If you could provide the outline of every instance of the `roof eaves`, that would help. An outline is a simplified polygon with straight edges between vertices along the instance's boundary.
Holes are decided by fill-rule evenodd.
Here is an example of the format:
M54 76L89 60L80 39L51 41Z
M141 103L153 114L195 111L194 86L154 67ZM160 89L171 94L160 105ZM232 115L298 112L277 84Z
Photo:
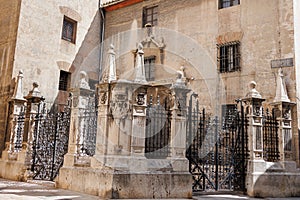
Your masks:
M101 0L100 7L102 7L102 8L110 6L124 1L126 0Z

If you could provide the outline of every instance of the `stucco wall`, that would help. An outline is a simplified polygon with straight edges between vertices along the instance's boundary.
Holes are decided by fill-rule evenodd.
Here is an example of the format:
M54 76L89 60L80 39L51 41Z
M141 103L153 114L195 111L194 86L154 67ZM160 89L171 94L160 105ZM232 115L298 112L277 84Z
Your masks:
M24 72L24 95L26 95L31 88L32 90L32 82L37 81L40 85L40 90L46 101L53 102L58 94L58 87L60 70L70 71L71 65L74 60L97 13L98 7L98 0L84 1L86 0L66 0L44 1L35 0L31 1L22 1L19 28L13 73L14 77L21 68ZM77 27L76 44L71 43L61 39L62 27L64 15L77 21Z

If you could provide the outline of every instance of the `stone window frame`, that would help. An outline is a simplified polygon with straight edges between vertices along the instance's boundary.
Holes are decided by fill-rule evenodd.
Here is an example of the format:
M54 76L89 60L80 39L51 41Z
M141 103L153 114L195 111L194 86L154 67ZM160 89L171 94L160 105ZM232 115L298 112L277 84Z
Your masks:
M76 43L76 39L77 25L77 21L74 20L66 16L64 16L62 28L62 39L70 42L74 44Z
M63 70L60 70L59 83L58 89L62 91L68 91L69 87L70 87L71 79L71 73Z
M218 58L217 56L218 62L218 68L220 73L226 73L240 71L241 69L241 59L240 46L240 42L238 41L233 41L235 42L231 42L223 44L219 44L217 45L218 53Z
M158 24L158 5L154 5L156 6L146 7L144 7L143 10L143 20L142 20L143 22L142 27L144 27L148 24L151 24L151 26L157 26Z
M230 7L238 5L240 5L240 0L219 0L219 9Z
M155 79L155 68L156 60L156 56L152 55L153 56L148 56L144 58L144 62L145 72L146 80L149 81L154 81Z

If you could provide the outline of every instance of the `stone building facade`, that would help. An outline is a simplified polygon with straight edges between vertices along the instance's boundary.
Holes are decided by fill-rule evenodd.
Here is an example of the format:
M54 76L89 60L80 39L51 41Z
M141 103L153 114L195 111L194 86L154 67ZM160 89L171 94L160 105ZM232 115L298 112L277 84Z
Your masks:
M134 60L131 51L137 47L135 41L144 41L147 34L144 21L145 10L155 8L155 24L152 29L153 35L158 42L163 38L164 50L163 61L152 45L149 50L145 50L145 57L156 56L155 62L176 72L181 66L185 66L185 75L188 80L188 85L195 93L199 94L199 99L206 108L221 113L221 106L235 103L236 99L244 97L248 91L250 81L257 81L257 89L266 100L264 104L272 103L276 95L276 79L278 72L278 68L282 67L284 75L284 80L289 97L292 102L297 102L297 86L296 71L294 59L295 49L293 1L250 1L246 0L234 1L220 1L214 0L196 1L151 1L104 1L103 6L106 11L105 34L107 46L112 42L120 52L117 61L117 70L120 75L131 70L134 65ZM226 49L227 45L238 46L237 58L239 63L237 68L228 69L222 69L222 48ZM293 159L299 163L298 123L295 119L293 124L294 148L296 152ZM159 76L161 71L158 66L155 73L157 80L166 79ZM293 107L293 118L297 119L297 107ZM122 46L128 46L127 50Z
M297 47L298 29L294 23L298 18L294 11L300 5L288 0L108 0L104 1L76 1L27 2L7 1L2 9L6 12L12 8L16 11L4 16L5 27L9 26L11 31L4 33L1 73L6 75L1 80L1 108L3 130L0 134L3 149L0 164L0 177L21 180L36 179L56 181L58 187L84 192L106 198L191 198L193 189L205 190L210 187L215 190L247 191L248 195L266 197L300 196L299 151L298 122L299 118L298 93L299 89ZM61 108L56 115L44 113L44 99L52 105L59 104ZM192 153L199 160L206 159L204 163L192 163L191 158ZM202 130L206 135L193 138L196 142L192 141L190 133L198 135ZM27 99L25 116L22 107ZM48 150L58 146L47 157ZM70 92L71 104L66 103ZM211 120L205 121L205 116L212 116ZM9 112L9 102L13 109ZM55 121L55 128L50 124ZM196 175L191 171L196 168ZM220 174L221 181L216 180Z

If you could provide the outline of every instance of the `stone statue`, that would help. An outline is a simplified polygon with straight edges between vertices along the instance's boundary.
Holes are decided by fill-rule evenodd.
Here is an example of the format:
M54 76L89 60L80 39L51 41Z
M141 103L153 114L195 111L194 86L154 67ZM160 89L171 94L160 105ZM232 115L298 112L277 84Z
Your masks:
M91 89L90 88L88 81L89 81L87 73L84 71L80 71L80 79L78 85L79 88L87 89Z
M246 97L251 98L251 97L254 98L262 98L262 97L258 91L256 89L256 85L257 85L255 81L251 81L249 85L250 87L250 92L247 93Z
M283 77L284 77L282 68L281 67L278 71L277 81L275 82L277 82L276 91L276 95L274 101L275 102L290 102L290 100L287 94L286 86L284 80L283 82Z

